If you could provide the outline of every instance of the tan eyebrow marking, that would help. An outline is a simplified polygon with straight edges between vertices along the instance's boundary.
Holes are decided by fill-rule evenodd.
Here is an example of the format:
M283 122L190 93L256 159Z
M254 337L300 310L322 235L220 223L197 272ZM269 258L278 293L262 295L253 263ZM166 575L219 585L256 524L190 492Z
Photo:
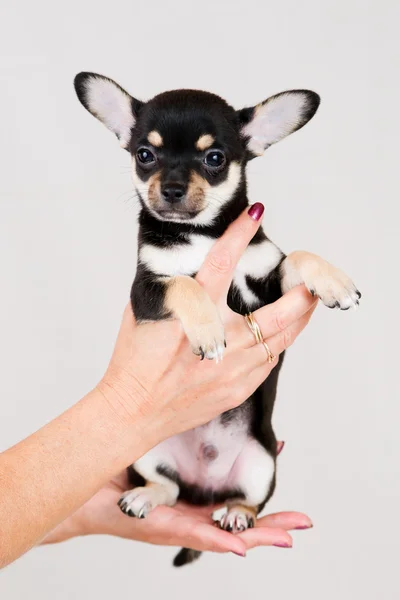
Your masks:
M163 141L162 137L159 132L158 132L154 130L149 133L147 138L150 144L151 144L156 147L162 147L163 143Z
M203 134L205 135L200 136L196 143L196 147L199 151L203 151L209 148L214 143L215 139L212 135L208 134Z

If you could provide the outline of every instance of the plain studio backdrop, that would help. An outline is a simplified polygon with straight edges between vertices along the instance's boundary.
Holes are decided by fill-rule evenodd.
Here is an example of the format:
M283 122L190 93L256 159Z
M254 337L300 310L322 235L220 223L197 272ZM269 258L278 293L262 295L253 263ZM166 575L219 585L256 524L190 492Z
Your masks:
M175 550L99 536L36 549L0 573L0 597L9 600L28 597L42 600L132 598L226 598L270 597L319 599L398 599L399 399L396 324L398 320L398 168L397 164L399 100L398 91L398 7L388 1L268 1L76 2L19 2L3 0L0 17L0 158L1 364L0 449L6 449L69 407L97 383L107 365L135 271L138 203L133 199L128 153L120 149L117 140L79 105L71 82L78 71L91 70L110 76L142 100L167 89L191 87L217 92L238 108L254 104L281 90L307 87L320 93L323 102L315 118L302 130L275 146L249 165L250 199L266 203L264 225L269 235L286 253L299 248L315 252L348 272L364 295L358 311L336 312L320 306L312 322L288 354L281 377L274 420L277 436L287 442L279 461L278 487L268 510L299 510L308 513L316 524L312 531L294 532L294 549L262 548L249 552L247 559L207 554L195 565L176 571L170 566Z

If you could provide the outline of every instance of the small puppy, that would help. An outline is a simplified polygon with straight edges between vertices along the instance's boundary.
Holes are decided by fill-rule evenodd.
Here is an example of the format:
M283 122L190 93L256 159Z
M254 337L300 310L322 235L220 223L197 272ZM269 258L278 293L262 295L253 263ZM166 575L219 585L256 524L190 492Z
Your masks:
M180 90L165 92L144 103L131 96L112 80L98 74L83 72L75 77L75 87L79 100L88 111L102 122L118 137L121 146L131 154L133 180L141 205L137 274L132 289L131 298L134 315L139 322L173 318L179 319L195 355L212 360L222 357L225 343L224 329L216 307L194 277L214 242L248 205L245 169L248 161L264 153L267 148L301 128L314 116L321 100L316 93L306 90L286 91L271 97L256 106L237 111L216 95L202 91ZM178 499L200 505L226 503L228 509L219 524L225 531L240 532L251 526L275 489L277 444L271 421L279 374L283 356L267 379L246 402L207 424L164 441L136 462L130 470L134 487L122 495L119 505L124 514L143 518L158 505L174 505ZM285 256L260 228L240 260L235 272L228 298L229 308L243 315L275 301L286 291L302 283L328 307L346 310L357 305L361 295L346 275L316 255L301 250ZM173 563L178 566L194 561L201 553L182 548Z

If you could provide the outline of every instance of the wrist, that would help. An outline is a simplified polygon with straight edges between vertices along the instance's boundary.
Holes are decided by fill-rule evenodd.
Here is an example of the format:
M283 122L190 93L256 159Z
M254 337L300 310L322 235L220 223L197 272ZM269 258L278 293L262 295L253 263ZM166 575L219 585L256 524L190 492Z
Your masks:
M154 403L151 396L134 375L122 369L110 367L93 392L100 395L110 414L111 421L125 432L131 441L131 449L136 454L134 458L138 458L159 442L154 411Z
M80 515L82 508L80 508L48 534L46 536L38 545L43 545L59 543L73 538L88 535L90 532L85 521L84 522Z

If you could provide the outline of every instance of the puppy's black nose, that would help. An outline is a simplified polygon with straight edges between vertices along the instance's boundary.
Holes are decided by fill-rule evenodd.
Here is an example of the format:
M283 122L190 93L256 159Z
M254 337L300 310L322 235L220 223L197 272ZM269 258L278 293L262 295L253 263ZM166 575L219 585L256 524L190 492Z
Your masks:
M183 201L185 194L185 189L183 185L177 184L167 184L162 187L161 193L164 200L169 203L174 204L172 203L177 203Z

